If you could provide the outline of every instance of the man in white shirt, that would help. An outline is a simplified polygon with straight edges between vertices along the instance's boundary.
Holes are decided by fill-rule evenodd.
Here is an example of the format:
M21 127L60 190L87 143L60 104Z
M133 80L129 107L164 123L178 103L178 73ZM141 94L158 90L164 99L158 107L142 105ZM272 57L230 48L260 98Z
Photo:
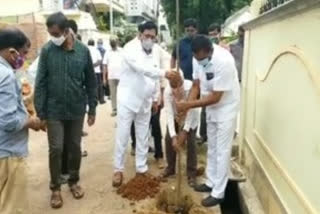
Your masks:
M192 86L192 81L188 80L184 80L181 76L181 81L176 84L172 82L165 88L164 95L164 103L167 119L167 131L165 140L166 144L166 157L168 165L164 172L163 171L162 177L168 177L175 174L176 158L176 149L183 143L187 140L187 169L188 183L192 188L196 184L197 164L197 156L195 140L196 134L197 126L199 122L199 114L197 109L193 109L189 111L185 119L184 123L183 130L178 130L179 128L177 116L178 116L177 111L175 104L176 100L181 96L182 99L187 99L189 93Z
M158 51L155 51L153 46L157 35L157 27L154 23L149 21L139 26L139 36L131 41L124 47L123 56L123 72L118 87L118 92L117 99L118 103L117 114L117 126L114 159L114 169L113 186L118 187L122 184L126 149L129 140L131 123L135 123L136 143L136 173L143 174L148 171L147 161L148 147L148 133L151 115L151 110L152 106L157 106L157 90L159 86L161 77L171 78L173 72L167 72L160 68L160 56Z
M88 42L88 48L89 48L93 64L97 80L97 86L98 84L97 91L98 99L101 105L105 103L104 98L103 84L102 77L101 69L102 57L99 51L95 46L95 41L92 39L91 38Z
M225 190L228 180L228 173L230 166L230 160L232 144L236 123L236 119L240 104L240 90L237 71L234 59L230 53L222 47L212 44L206 36L200 35L193 40L192 47L193 53L199 64L194 71L193 76L194 81L188 101L182 101L177 104L178 111L181 113L187 112L189 109L206 106L207 120L208 146L206 174L207 174L207 180L205 184L202 184L195 187L195 191L202 192L212 192L209 196L201 202L204 207L214 206L222 202L224 198ZM201 99L197 98L201 91Z
M164 103L163 95L166 84L166 82L165 78L160 78L160 87L158 87L157 96L154 96L158 98L158 99L153 101L155 104L153 114L152 114L150 123L151 129L151 134L153 138L154 142L154 157L156 161L156 163L159 169L163 169L165 166L165 162L163 158L162 135L161 125L160 123L161 111L163 107ZM160 68L165 69L170 69L170 54L166 51L159 45L155 44L153 48L153 52L160 56ZM132 146L131 155L135 156L135 132L134 123L131 128L131 130ZM152 151L150 147L149 153L151 151ZM155 105L158 104L157 106Z
M117 89L121 75L122 67L122 49L118 47L118 42L116 38L112 38L110 39L110 43L111 49L107 52L105 54L103 60L104 71L103 78L104 85L108 85L106 84L109 83L109 86L111 98L112 111L111 116L113 117L117 115Z

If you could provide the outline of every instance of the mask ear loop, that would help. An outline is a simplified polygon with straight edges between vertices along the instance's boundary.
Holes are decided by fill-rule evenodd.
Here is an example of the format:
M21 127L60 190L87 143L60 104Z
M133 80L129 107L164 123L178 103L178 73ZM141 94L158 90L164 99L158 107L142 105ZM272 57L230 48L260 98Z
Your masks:
M20 55L20 53L14 48L9 48L9 52L12 53L16 53L14 54Z
M14 48L9 48L9 52L13 54L17 54L17 56L20 56L20 53ZM16 58L15 57L11 57L14 58L11 60L16 60Z

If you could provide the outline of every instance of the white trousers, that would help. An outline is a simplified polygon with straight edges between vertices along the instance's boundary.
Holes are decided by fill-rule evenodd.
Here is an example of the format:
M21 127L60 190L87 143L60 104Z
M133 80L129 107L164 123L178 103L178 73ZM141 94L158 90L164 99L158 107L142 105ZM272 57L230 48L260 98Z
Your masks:
M227 185L228 179L228 174L230 166L230 161L232 145L236 124L236 119L232 120L223 122L207 122L208 149L207 156L207 161L206 172L207 178L206 185L212 188L211 196L220 199L224 198L225 190Z
M147 112L142 109L140 112L136 113L124 106L120 104L117 110L117 125L114 156L114 168L115 172L123 172L124 170L126 150L129 140L131 127L133 120L135 125L136 143L136 156L135 154L136 162L136 172L141 173L145 173L148 169L147 162L148 148L149 150L148 141L148 134L150 123L151 115L151 106Z

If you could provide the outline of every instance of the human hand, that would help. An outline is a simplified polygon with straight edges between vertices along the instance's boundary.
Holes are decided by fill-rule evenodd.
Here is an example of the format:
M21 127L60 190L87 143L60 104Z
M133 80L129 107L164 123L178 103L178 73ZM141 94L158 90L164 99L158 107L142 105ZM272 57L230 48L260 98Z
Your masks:
M178 144L181 149L184 145L187 139L188 134L187 131L184 130L180 132L178 136Z
M90 127L94 125L95 123L95 116L91 115L89 115L87 121L88 126Z
M158 102L153 102L152 107L152 113L155 114L159 111L159 107Z
M179 114L185 114L190 109L189 102L181 100L182 101L176 101L176 107Z
M176 136L172 137L172 144L173 148L177 153L180 149L178 142L178 138L179 137Z
M103 84L106 88L107 85L107 81L108 82L106 78L103 78Z
M28 128L33 129L35 131L39 131L41 127L41 122L39 118L34 116L30 116L32 117L29 117L26 123L25 127Z
M40 125L40 129L45 132L47 131L47 121L45 120L41 120Z
M176 88L182 85L182 76L181 78L180 73L173 70L166 72L166 77L168 80L171 87L172 88Z

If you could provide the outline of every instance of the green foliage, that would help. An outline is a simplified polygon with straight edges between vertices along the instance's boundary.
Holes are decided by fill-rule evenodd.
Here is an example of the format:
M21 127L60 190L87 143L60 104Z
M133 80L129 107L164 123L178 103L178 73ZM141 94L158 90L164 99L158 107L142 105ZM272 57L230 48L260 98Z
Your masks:
M99 14L97 18L97 26L98 30L106 32L108 29L108 24L106 23L103 15Z
M206 34L208 26L212 23L216 23L221 24L231 15L236 11L249 4L253 0L180 0L180 26L182 31L183 25L183 21L188 18L194 18L198 20L199 24L199 31ZM176 24L176 0L161 0L162 5L167 16L167 20L172 32L175 32Z
M119 45L123 47L124 45L135 37L136 37L137 33L137 29L136 25L123 25L122 28L118 28L115 32L119 40Z

